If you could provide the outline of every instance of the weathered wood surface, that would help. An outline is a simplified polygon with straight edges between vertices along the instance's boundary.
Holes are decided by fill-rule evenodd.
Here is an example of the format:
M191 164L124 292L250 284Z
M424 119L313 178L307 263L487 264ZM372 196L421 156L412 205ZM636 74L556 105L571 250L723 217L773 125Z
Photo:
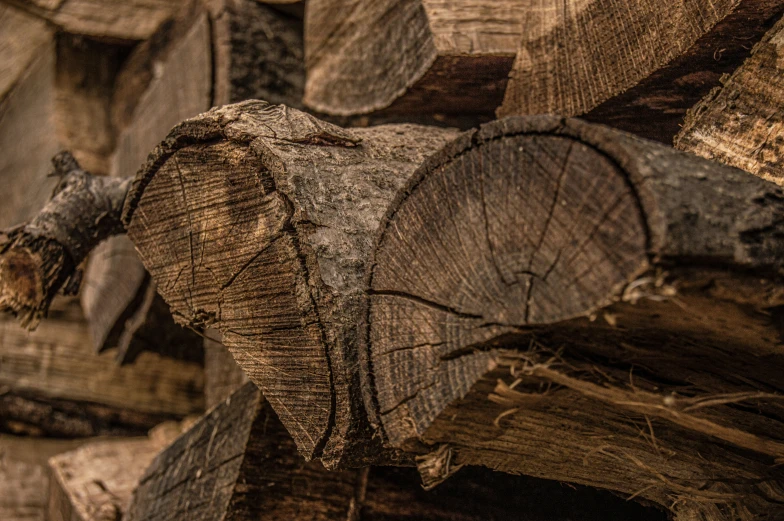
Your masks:
M134 494L126 520L134 521L194 519L199 521L220 520L370 520L413 519L435 521L440 520L521 519L555 521L578 517L587 521L609 519L662 520L662 514L595 491L581 490L574 495L561 493L559 484L466 469L449 483L432 492L424 492L414 469L386 468L328 471L317 461L306 463L301 460L294 443L270 407L253 384L248 383L215 408L157 457L145 474Z
M752 56L731 76L723 78L723 86L717 88L691 109L686 118L683 128L674 141L676 147L710 159L714 159L743 169L780 185L784 184L784 94L784 18L776 25L752 51Z
M18 437L0 433L0 496L0 518L4 521L45 521L49 486L47 467L47 459L59 453L74 449L87 440L64 440L28 437Z
M551 117L510 118L463 135L413 174L410 166L454 135L410 126L345 131L292 110L254 102L216 109L176 128L136 177L123 214L129 233L175 314L186 323L216 327L242 368L265 392L304 455L320 457L327 465L393 460L453 443L475 464L503 465L503 469L609 488L672 508L679 519L750 519L775 512L783 477L777 464L784 456L781 372L784 360L776 318L783 294L778 272L783 245L778 237L784 198L779 188L746 173L599 126ZM528 437L496 420L525 425L530 411L515 402L499 412L491 408L483 378L497 379L504 365L552 390L540 402L566 411L574 400L586 414L565 430L559 415L549 410L539 419L542 437ZM458 433L442 433L456 413L470 418ZM550 469L554 443L563 456L562 470ZM490 443L473 434L487 427L502 438ZM609 454L583 466L585 455L601 448ZM655 440L635 435L641 425L655 431ZM732 482L740 464L747 471L743 483ZM383 178L376 178L376 157L384 162ZM580 427L597 437L569 436ZM545 343L546 349L528 350L533 342ZM474 402L452 405L468 395ZM756 479L765 492L747 484Z
M10 318L4 318L0 325L0 422L4 431L66 437L83 437L101 434L139 434L164 420L198 413L203 410L203 373L200 365L181 362L149 353L142 353L133 365L119 367L111 351L99 356L94 353L77 301L56 302L48 319L43 320L35 332L26 332Z
M32 217L47 201L57 181L45 178L50 168L49 160L59 149L54 117L55 107L55 49L53 33L44 23L5 5L0 5L0 112L0 178L4 187L4 201L0 208L0 228L4 229L22 222Z
M118 521L127 510L130 498L141 477L156 455L173 441L182 431L181 425L170 422L156 427L149 437L125 438L95 441L83 445L75 450L59 454L49 459L50 483L48 501L48 521Z
M207 329L205 333L204 344L205 364L204 389L206 408L210 409L228 398L238 389L248 382L248 378L225 346L221 342L221 333L214 329Z
M570 116L590 113L589 118L668 143L672 139L686 110L715 85L722 73L732 72L748 54L750 48L770 26L771 19L784 10L779 0L730 0L681 3L619 2L612 0L596 0L538 4L506 0L493 2L424 0L370 2L327 0L309 1L306 17L306 62L308 74L304 103L322 113L345 115L384 111L389 112L494 113L503 116L547 113Z
M223 341L251 379L258 384L306 456L327 452L325 459L337 461L347 452L344 447L363 414L359 396L348 391L358 385L356 324L363 295L363 269L372 249L372 235L390 200L423 159L456 135L454 131L409 125L381 127L346 131L293 109L252 101L213 110L178 126L150 158L127 201L125 216L129 235L179 322L221 330ZM214 175L230 164L230 175ZM263 302L262 306L248 308L248 302Z
M182 2L175 0L135 0L119 2L107 0L4 0L4 2L43 20L68 33L115 40L144 40L151 36L160 25L172 16Z

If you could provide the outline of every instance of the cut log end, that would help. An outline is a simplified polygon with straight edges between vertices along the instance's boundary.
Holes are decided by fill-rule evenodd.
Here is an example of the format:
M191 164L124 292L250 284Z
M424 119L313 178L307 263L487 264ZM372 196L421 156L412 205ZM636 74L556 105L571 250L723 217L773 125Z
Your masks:
M393 444L420 435L439 411L433 404L449 403L463 395L494 362L487 352L477 352L482 344L505 334L521 331L534 324L545 324L588 315L615 300L620 291L648 268L646 225L636 196L623 171L603 153L571 136L539 135L533 127L526 132L502 131L495 135L464 141L433 161L412 180L405 196L394 208L379 241L370 285L369 348L382 420Z

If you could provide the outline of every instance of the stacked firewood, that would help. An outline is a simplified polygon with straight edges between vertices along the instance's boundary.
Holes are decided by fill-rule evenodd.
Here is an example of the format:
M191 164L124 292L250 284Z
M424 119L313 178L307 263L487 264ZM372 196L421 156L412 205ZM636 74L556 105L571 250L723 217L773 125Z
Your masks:
M0 178L8 191L0 215L0 446L0 521L445 519L784 521L784 207L784 0L751 0L522 2L511 0L183 0L1 0L0 16Z

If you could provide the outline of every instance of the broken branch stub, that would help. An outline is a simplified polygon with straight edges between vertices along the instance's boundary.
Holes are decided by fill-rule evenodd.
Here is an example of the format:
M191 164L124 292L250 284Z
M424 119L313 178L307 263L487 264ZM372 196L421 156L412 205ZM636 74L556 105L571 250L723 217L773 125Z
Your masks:
M23 326L32 327L45 315L54 296L64 284L68 283L66 291L78 289L77 267L97 244L108 237L123 232L120 214L130 180L95 177L84 171L69 153L63 152L53 158L54 174L60 178L53 197L39 213L28 223L3 232L5 241L0 248L0 310L10 312L19 318Z

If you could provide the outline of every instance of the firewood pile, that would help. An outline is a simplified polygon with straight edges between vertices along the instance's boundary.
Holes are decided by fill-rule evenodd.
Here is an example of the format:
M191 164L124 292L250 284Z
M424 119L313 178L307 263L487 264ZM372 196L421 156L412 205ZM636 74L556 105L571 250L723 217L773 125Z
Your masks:
M784 81L784 0L749 0L524 2L513 0L0 0L0 179L6 191L0 221L0 521L516 520L529 521L784 521Z

